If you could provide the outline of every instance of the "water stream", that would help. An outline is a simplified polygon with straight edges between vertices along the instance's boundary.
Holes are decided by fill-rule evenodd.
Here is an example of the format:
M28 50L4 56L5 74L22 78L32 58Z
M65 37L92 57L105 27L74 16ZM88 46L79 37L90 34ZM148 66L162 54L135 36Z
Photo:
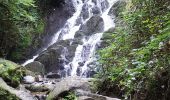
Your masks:
M96 16L96 15L100 16L103 20L104 24L104 28L102 32L95 33L89 36L86 36L81 39L82 42L83 43L78 45L75 52L75 56L74 56L72 61L67 64L64 64L64 69L66 72L71 71L69 75L74 76L79 75L77 76L82 76L86 77L89 70L89 65L95 61L96 61L96 56L95 58L96 53L96 49L97 45L99 45L101 37L102 37L103 33L104 32L111 28L115 26L114 23L114 18L108 15L109 10L116 0L72 0L73 3L75 8L75 12L72 17L69 18L66 22L64 26L59 31L55 33L50 43L48 43L48 46L41 50L42 52L55 43L60 40L63 40L74 39L75 35L78 30L80 30L81 26L85 24L89 21L92 16ZM34 56L33 57L33 58L28 60L23 64L24 66L29 63L33 62L39 55L41 52L40 53ZM63 53L62 55L63 59L65 57ZM81 67L80 68L80 63L82 63ZM68 52L66 48L65 52Z

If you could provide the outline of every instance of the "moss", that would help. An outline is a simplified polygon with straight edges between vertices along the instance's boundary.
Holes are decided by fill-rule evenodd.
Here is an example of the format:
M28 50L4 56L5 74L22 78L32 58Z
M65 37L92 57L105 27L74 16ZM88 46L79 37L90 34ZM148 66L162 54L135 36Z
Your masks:
M17 64L7 60L1 59L0 60L0 77L2 77L7 83L9 85L13 87L17 87L19 85L22 78L25 72L24 70L20 69L20 65Z
M21 100L13 94L12 94L5 90L1 88L0 89L0 100Z
M0 57L0 67L1 71L0 69L0 74L9 70L13 70L19 67L19 65L15 63L8 60L2 59Z

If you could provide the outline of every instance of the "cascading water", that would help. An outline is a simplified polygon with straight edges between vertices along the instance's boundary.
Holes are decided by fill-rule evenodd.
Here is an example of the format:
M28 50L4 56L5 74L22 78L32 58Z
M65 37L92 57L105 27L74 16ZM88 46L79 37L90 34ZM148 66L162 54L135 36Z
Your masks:
M86 77L89 70L90 70L89 65L95 61L96 60L95 53L97 45L100 43L100 40L104 31L106 31L110 28L114 27L114 19L109 16L108 13L111 7L114 3L114 2L118 0L72 0L73 3L75 8L75 12L72 17L69 18L65 24L53 37L51 41L48 45L48 46L41 51L48 50L46 49L55 43L60 40L66 40L75 39L75 34L76 36L77 32L84 29L84 31L88 31L88 29L92 29L93 30L97 29L96 27L97 23L94 27L88 26L94 23L96 22L94 21L90 24L85 26L89 21L90 23L91 18L95 16L99 16L99 20L101 18L104 24L103 27L98 27L101 28L105 28L103 29L98 29L101 31L93 31L92 35L90 30L89 33L91 34L89 35L85 35L81 38L80 39L82 42L82 44L78 44L78 45L75 51L75 54L72 60L68 63L63 63L64 69L67 73L67 75L75 76L77 75ZM31 59L25 62L23 65L25 65L29 63L34 61L39 55L38 53L37 55L32 58L34 59ZM66 49L68 48L64 48L64 52L62 53L68 53L70 52ZM66 59L65 54L61 54L62 58L65 59ZM86 28L86 27L90 27L91 28ZM85 28L82 27L86 26L85 27Z

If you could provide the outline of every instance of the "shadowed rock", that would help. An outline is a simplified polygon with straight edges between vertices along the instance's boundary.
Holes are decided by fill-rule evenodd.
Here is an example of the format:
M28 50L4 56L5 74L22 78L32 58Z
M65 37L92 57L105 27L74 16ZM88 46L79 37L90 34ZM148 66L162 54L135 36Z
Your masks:
M50 46L47 50L41 53L35 60L40 62L44 65L46 73L53 72L53 73L57 73L61 71L62 70L64 70L64 64L68 64L73 58L75 54L76 49L78 44L81 44L81 41L77 39L73 40L69 39L71 40L62 40L58 41L54 44Z
M101 17L97 15L92 17L91 17L85 24L81 26L79 31L76 32L75 37L76 38L82 38L84 36L89 36L95 33L98 33L103 32L104 28L104 22L102 18L103 17Z
M32 62L26 65L25 67L26 69L31 71L38 75L44 75L45 73L45 68L43 64L37 61L33 61L35 62Z
M89 84L91 84L89 82L93 79L79 78L76 77L75 79L75 77L73 78L70 77L66 78L61 81L57 83L53 91L49 93L48 98L47 96L47 100L52 100L57 98L59 94L64 93L62 92L68 91L74 89L80 89L87 90L88 92L89 88Z

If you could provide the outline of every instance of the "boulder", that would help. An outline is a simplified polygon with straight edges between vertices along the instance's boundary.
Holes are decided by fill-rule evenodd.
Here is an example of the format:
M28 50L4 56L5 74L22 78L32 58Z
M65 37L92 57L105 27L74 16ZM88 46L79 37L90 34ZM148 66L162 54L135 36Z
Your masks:
M52 47L51 46L49 50L49 48L44 52L38 56L35 60L40 62L44 65L46 73L51 72L57 72L62 66L61 67L62 63L62 59L61 55L63 50L64 50L64 47L60 45L58 46Z
M99 33L103 31L104 29L104 22L102 18L103 17L101 17L97 15L96 16L92 16L85 24L80 27L80 32L81 30L84 34L84 35L88 36L93 34L94 33Z
M22 78L25 73L25 70L22 70L22 69L21 65L19 65L15 63L4 59L0 59L0 77L2 77L4 81L6 81L8 85L12 86L13 87L18 87L18 85L19 85Z
M57 83L56 84L56 85L53 91L50 92L47 98L47 100L50 100L57 99L57 98L61 93L71 90L77 89L77 88L85 90L89 90L90 86L90 83L92 79L88 79L75 77L73 78L70 77L66 78Z
M8 60L2 59L0 57L0 74L1 74L8 71L9 70L13 70L20 67L21 66L17 64Z
M75 54L76 49L78 44L82 42L77 39L74 40L72 39L68 40L62 40L58 41L51 46L45 51L40 54L35 60L40 62L44 65L46 73L53 72L53 73L57 73L61 71L62 70L64 70L64 64L68 64L73 58Z
M38 75L45 75L45 68L43 64L37 61L33 61L35 62L32 62L26 65L25 67L26 69L31 71Z

